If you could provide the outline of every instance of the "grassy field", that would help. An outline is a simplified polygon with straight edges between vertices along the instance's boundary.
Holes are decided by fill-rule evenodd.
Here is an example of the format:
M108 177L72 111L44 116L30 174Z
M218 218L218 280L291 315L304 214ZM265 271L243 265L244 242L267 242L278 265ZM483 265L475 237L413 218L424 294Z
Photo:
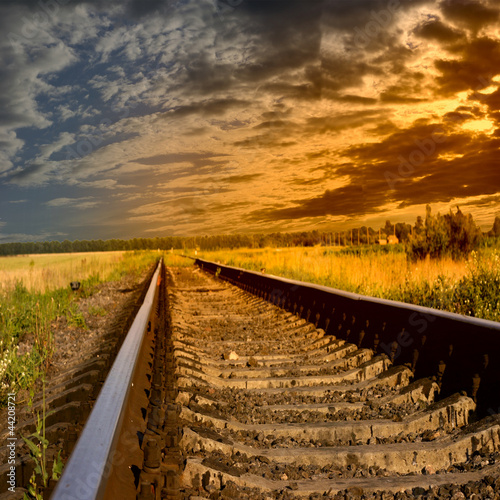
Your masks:
M189 260L169 253L163 254L150 251L143 252L114 252L34 255L0 258L0 403L7 392L30 388L33 384L47 369L54 353L54 338L51 325L56 318L65 316L69 325L80 326L84 325L84 320L78 309L77 303L78 297L91 295L100 282L118 280L125 275L139 275L162 255L167 265L192 265ZM18 343L27 336L33 339L33 346L29 353L18 356ZM81 281L81 292L78 296L73 293L69 285L71 281Z
M265 268L265 273L319 284L366 295L422 305L497 321L500 321L500 253L498 249L487 248L472 253L468 259L455 261L450 258L438 260L426 260L415 263L408 261L402 248L367 247L357 254L347 248L317 246L304 248L260 249L239 249L231 251L198 252L198 256L205 259L257 271Z
M47 254L4 257L0 258L0 293L14 289L19 282L28 290L34 292L43 292L65 287L73 280L83 280L93 276L98 276L104 279L117 268L124 259L125 252L117 252L60 254Z

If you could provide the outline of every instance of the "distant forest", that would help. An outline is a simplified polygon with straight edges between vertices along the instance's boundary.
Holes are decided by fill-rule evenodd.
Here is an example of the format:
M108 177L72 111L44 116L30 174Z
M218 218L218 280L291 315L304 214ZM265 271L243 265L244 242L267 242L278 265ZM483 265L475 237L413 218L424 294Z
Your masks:
M320 232L316 230L290 233L246 234L184 237L171 236L167 237L97 240L18 242L0 244L0 256L27 254L87 252L126 250L195 250L212 250L242 248L284 247L326 245L352 246L374 244L394 236L402 243L413 248L413 253L418 254L435 253L436 241L443 247L465 238L467 242L466 252L486 238L493 237L500 237L500 217L496 216L492 229L482 234L473 221L471 215L463 215L459 209L454 213L432 216L428 207L425 219L419 216L414 225L403 223L392 224L388 219L385 226L377 230L366 226L340 232Z

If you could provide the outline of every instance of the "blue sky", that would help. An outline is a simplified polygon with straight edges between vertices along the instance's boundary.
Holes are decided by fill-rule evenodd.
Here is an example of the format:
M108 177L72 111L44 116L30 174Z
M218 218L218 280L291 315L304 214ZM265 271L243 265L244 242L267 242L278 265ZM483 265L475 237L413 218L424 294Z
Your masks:
M209 0L151 1L6 0L0 7L0 242L63 239L97 239L250 232L347 229L367 223L377 228L387 220L412 222L429 202L435 211L444 212L457 205L474 216L484 229L491 227L500 199L500 6L494 0L310 0Z

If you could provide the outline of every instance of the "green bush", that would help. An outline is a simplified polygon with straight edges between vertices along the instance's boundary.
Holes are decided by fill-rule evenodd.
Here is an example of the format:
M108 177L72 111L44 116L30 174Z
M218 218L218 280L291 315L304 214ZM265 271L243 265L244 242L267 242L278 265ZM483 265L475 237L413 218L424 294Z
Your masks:
M461 314L500 322L500 256L497 250L493 255L493 266L490 261L487 265L478 253L472 251L467 263L467 274L457 282L453 282L450 278L441 275L432 283L415 284L408 278L404 287L387 294L386 298Z

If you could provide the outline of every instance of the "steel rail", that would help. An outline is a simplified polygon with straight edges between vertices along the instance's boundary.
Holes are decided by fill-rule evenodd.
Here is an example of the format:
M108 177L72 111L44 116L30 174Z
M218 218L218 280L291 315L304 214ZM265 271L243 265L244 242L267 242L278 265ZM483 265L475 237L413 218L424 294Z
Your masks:
M91 413L51 498L53 500L96 500L103 497L107 481L113 465L113 457L123 420L123 414L127 404L134 374L157 292L157 283L162 263L161 260L153 276L144 301L137 314L130 328L96 401Z
M221 264L214 262L185 256L194 260L197 265L208 269L208 266L215 266L222 269L229 269L250 275L258 279L264 279L269 278L277 282L281 282L294 287L305 287L313 290L317 290L341 297L348 298L355 301L363 301L370 303L387 306L434 316L445 318L475 326L483 327L500 331L500 323L493 321L480 318L471 317L451 312L413 304L392 300L368 296L326 286L287 278L274 275Z
M252 271L195 258L194 263L203 269L225 280L300 316L328 333L356 344L360 347L368 347L379 353L386 353L395 364L406 364L414 370L415 378L434 376L440 385L442 397L456 392L465 391L478 402L478 414L485 415L500 412L500 323L421 306L356 294L323 286Z

